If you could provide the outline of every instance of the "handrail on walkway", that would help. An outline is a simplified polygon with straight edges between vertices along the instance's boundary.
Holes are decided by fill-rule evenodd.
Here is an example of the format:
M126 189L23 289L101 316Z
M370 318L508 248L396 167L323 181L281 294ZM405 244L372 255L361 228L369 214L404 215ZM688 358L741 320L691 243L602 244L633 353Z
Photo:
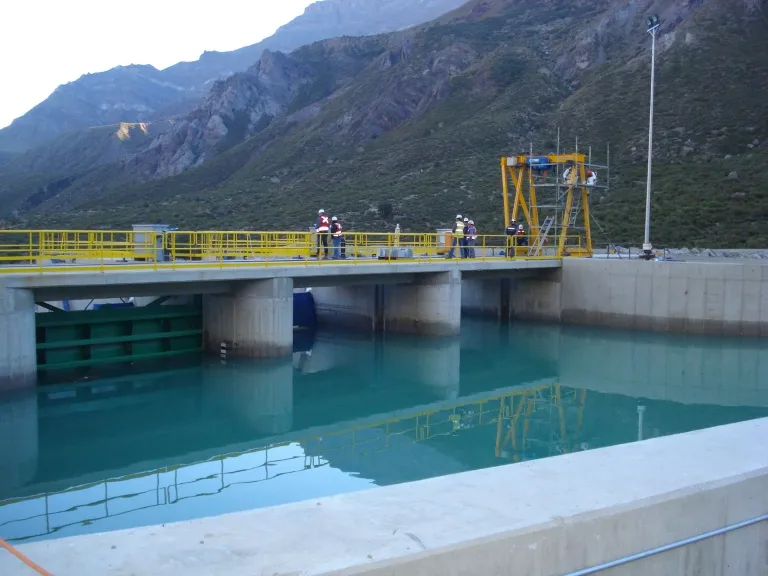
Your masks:
M680 540L635 554L627 556L595 566L563 575L566 576L588 576L631 563L635 561L644 559L669 551L673 550L711 538L760 523L768 520L768 514L764 514L746 520L688 538Z
M569 237L562 251L556 236L531 238L526 236L480 235L465 244L453 245L451 233L344 233L340 239L308 232L252 231L130 231L56 230L0 230L0 273L33 273L170 269L179 267L216 268L239 266L350 264L400 261L421 263L444 259L453 255L457 262L463 259L492 260L553 260L568 256L588 256L580 236Z

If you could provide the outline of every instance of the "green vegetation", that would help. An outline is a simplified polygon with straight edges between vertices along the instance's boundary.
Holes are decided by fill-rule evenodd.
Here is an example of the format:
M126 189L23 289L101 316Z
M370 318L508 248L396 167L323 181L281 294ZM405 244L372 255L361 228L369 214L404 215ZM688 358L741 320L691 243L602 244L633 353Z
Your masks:
M511 0L494 2L488 17L428 26L424 30L390 36L389 62L383 61L382 39L361 39L357 54L329 57L310 48L297 51L318 74L300 92L287 111L292 113L326 97L318 114L297 124L279 116L245 142L231 126L232 140L204 165L176 177L141 183L126 180L125 173L108 166L81 176L25 212L18 225L46 227L125 227L136 221L165 221L184 228L305 228L320 206L343 218L346 230L391 228L398 222L404 230L428 230L446 225L457 212L471 215L482 233L502 232L499 156L526 151L532 143L536 152L553 153L559 127L563 151L571 151L578 136L580 151L591 145L601 160L607 143L611 145L610 191L592 193L595 242L641 243L644 217L649 62L640 15L631 24L632 36L620 27L585 47L578 3L551 0L538 7ZM746 13L741 0L715 0L700 7L659 44L652 239L656 245L754 247L768 245L768 45L768 23ZM0 183L0 204L23 201L18 188L4 193ZM591 7L597 17L610 1L605 0ZM339 83L352 75L356 78L338 91Z

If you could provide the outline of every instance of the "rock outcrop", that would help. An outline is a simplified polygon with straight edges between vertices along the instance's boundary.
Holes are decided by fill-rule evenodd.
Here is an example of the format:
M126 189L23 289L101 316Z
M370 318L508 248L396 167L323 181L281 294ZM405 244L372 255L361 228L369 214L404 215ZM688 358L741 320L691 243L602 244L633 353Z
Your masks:
M322 0L308 6L305 13L279 29L274 35L256 44L229 52L205 52L197 61L180 63L163 70L158 70L151 66L119 66L102 73L86 74L77 80L61 86L46 100L0 131L0 151L22 152L40 145L66 132L122 122L147 122L186 113L207 93L215 82L248 69L256 63L264 50L289 52L303 45L332 37L368 35L398 30L428 21L462 4L466 0Z

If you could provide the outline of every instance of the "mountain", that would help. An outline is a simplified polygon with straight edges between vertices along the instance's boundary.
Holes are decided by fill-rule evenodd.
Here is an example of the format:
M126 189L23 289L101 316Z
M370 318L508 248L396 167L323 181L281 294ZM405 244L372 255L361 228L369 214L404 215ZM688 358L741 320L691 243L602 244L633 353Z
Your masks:
M12 159L16 154L11 152L6 152L0 151L0 166L1 166Z
M122 122L147 122L174 110L174 106L184 103L180 110L196 101L194 92L185 87L167 81L162 72L151 66L118 66L103 73L87 74L76 81L58 87L51 96L0 132L0 150L22 152L53 139L62 134L96 126L118 124Z
M162 70L146 65L119 66L104 72L84 75L75 81L58 87L48 98L0 132L0 151L22 152L42 144L63 133L95 126L116 124L122 122L137 123L163 119L188 110L209 90L213 82L249 68L258 60L264 50L290 51L308 43L344 35L366 35L397 30L428 21L462 4L466 0L321 0L307 7L304 14L278 29L274 35L254 45L230 52L205 52L196 62L183 62Z
M471 214L484 234L502 231L498 157L533 148L544 153L555 151L558 127L562 149L570 150L578 136L580 150L611 144L610 191L592 195L595 241L639 242L643 237L650 45L644 22L647 12L658 12L664 21L658 37L652 237L656 245L763 246L768 242L768 104L768 26L764 2L734 0L474 0L429 24L391 34L323 41L286 54L266 53L254 67L216 84L204 101L127 161L103 165L83 173L58 174L55 187L33 184L0 188L0 210L17 210L16 225L50 227L125 227L136 221L167 221L186 228L304 228L319 205L341 216L349 230L403 228L424 231L444 225L458 212Z

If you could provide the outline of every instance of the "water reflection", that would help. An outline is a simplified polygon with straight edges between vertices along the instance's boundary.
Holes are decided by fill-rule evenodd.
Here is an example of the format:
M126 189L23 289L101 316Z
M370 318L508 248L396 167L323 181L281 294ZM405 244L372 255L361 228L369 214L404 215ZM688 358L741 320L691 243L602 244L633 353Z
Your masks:
M294 501L619 443L768 415L768 383L764 377L768 354L756 341L696 339L534 325L500 326L494 323L465 321L460 338L429 340L414 338L362 338L358 335L320 334L298 347L292 358L267 362L212 363L178 371L52 387L0 400L0 535L13 540L101 531L179 520Z

